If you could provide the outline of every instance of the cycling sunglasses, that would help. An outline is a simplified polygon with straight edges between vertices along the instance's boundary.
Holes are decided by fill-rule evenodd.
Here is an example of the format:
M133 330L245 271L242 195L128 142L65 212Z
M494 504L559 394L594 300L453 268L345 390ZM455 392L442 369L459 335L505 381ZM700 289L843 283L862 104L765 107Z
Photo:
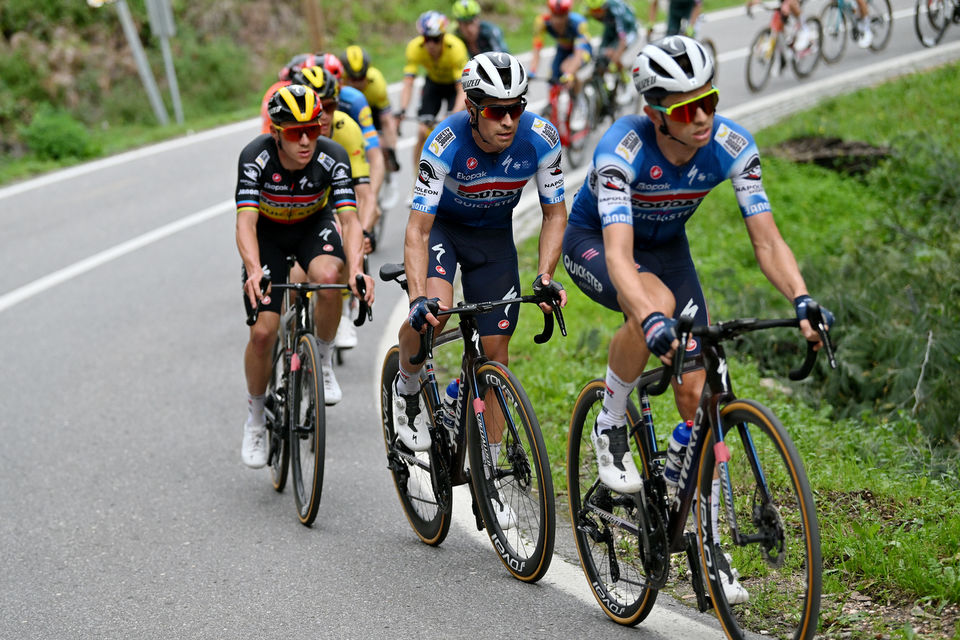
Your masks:
M424 41L427 42L440 43L443 39L443 35L439 35L437 36L424 36Z
M480 115L486 119L499 121L509 114L511 118L515 120L521 116L525 109L527 104L526 99L521 99L520 101L509 104L497 104L481 106L477 105Z
M702 109L706 115L710 115L714 113L719 100L718 88L714 87L708 91L700 95L679 103L674 104L668 107L653 104L649 105L654 109L665 113L667 117L674 121L684 123L689 123L694 120L698 109Z
M321 125L318 123L311 123L302 125L295 125L284 127L273 125L275 129L279 131L284 139L291 142L299 142L302 136L306 134L309 140L316 140L321 134Z

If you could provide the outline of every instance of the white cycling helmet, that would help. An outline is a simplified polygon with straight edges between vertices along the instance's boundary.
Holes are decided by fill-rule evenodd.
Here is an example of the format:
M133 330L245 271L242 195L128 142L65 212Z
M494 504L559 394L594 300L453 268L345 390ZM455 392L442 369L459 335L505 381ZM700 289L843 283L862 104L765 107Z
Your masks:
M479 54L469 61L462 73L461 84L465 93L472 102L477 103L485 97L500 99L516 98L525 94L528 86L528 74L517 58L504 52L488 52Z
M668 94L688 92L699 88L710 82L714 75L714 62L703 46L696 40L687 36L673 35L648 44L639 52L633 67L633 78L636 90L648 100L659 100Z

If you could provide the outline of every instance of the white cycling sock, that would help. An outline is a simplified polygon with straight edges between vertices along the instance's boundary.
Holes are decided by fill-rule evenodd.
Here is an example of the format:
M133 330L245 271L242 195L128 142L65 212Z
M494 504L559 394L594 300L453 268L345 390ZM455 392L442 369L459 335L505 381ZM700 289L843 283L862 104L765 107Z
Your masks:
M248 392L247 396L248 402L248 415L247 422L251 424L265 424L265 410L264 410L266 394L253 395Z
M327 341L317 338L317 340L319 355L324 367L328 367L332 366L333 341Z
M397 386L397 390L404 395L414 395L419 393L419 382L418 375L407 372L401 365L399 368L399 378Z
M640 376L632 382L626 382L616 375L608 364L606 378L606 389L601 412L597 419L598 433L611 428L626 424L626 408L629 395L639 382Z

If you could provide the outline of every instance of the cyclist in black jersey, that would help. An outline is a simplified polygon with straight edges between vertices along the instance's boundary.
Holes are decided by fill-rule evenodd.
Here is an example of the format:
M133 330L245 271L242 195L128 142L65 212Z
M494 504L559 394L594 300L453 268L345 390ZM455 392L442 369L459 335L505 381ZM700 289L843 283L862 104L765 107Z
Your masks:
M472 58L481 53L498 51L509 52L501 29L496 25L490 22L479 18L481 8L477 0L455 0L452 9L452 15L457 21L457 28L454 34L461 39L467 47L468 53Z
M303 84L281 87L270 100L268 110L272 125L270 133L259 135L241 151L238 164L236 241L243 264L244 302L248 312L261 301L259 319L251 328L244 358L248 397L248 414L244 427L242 461L252 468L263 467L267 460L264 408L264 397L270 373L272 348L277 336L281 296L261 293L261 282L267 269L274 283L286 283L288 274L287 255L295 255L299 263L306 266L308 281L316 283L348 283L355 294L355 276L362 273L362 233L357 214L348 156L343 147L320 135L321 102L314 92ZM341 315L340 291L336 290L319 291L314 318L316 333L324 361L324 386L327 405L338 402L342 394L332 369L332 344ZM365 275L368 304L373 302L373 280ZM334 222L333 211L339 216L340 228Z

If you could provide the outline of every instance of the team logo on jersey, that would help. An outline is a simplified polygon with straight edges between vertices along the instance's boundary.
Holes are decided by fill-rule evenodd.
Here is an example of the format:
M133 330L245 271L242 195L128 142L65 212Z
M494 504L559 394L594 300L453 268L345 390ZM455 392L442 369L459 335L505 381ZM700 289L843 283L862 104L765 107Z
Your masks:
M616 146L615 153L626 160L632 163L641 147L642 147L642 142L635 131L631 130L623 136Z
M478 166L478 162L476 158L472 157L469 157L466 162L466 166L469 170L473 170L474 169Z
M510 327L510 321L505 319L498 322L498 326L501 330L505 330Z
M657 164L651 167L649 174L652 179L657 180L661 178L663 174L662 170Z
M714 138L732 157L736 157L746 148L748 141L746 137L734 131L725 124L721 124L718 128Z
M556 158L548 167L550 170L550 175L555 176L562 174L561 161L561 154L558 154Z
M338 165L335 170L333 174L333 180L343 180L348 178L349 176L346 169L343 165Z
M431 153L437 156L441 155L444 150L455 140L456 136L449 126L438 132L428 147Z
M265 168L266 164L270 157L269 151L264 150L256 157L254 163L262 169Z
M688 341L686 347L686 351L691 352L696 350L698 345L697 340L692 337Z
M333 252L334 247L330 244L325 244L323 247L323 251L326 253L330 253Z
M589 261L596 257L600 252L596 249L591 247L581 254L585 260Z
M255 181L259 178L260 174L261 167L259 167L253 163L245 163L242 170L243 174L248 178L253 181Z
M278 173L273 173L272 178L273 182L278 183L282 180L282 176Z
M559 143L559 135L556 129L548 122L539 118L535 118L530 128L547 142L551 148L555 146Z
M323 166L327 171L331 170L335 162L334 158L331 157L322 152L317 156L317 162Z
M622 192L626 192L626 178L620 168L612 165L603 167L598 171L601 181L601 186L605 188Z
M440 274L441 275L446 275L446 271L442 265L437 265L435 268L436 272Z
M744 179L757 181L761 180L762 174L760 158L757 154L753 154L747 162L744 168L741 172L740 177Z
M436 168L426 160L421 160L419 166L418 182L419 182L426 186L430 186L430 181L433 180L433 181L437 180L438 176Z

